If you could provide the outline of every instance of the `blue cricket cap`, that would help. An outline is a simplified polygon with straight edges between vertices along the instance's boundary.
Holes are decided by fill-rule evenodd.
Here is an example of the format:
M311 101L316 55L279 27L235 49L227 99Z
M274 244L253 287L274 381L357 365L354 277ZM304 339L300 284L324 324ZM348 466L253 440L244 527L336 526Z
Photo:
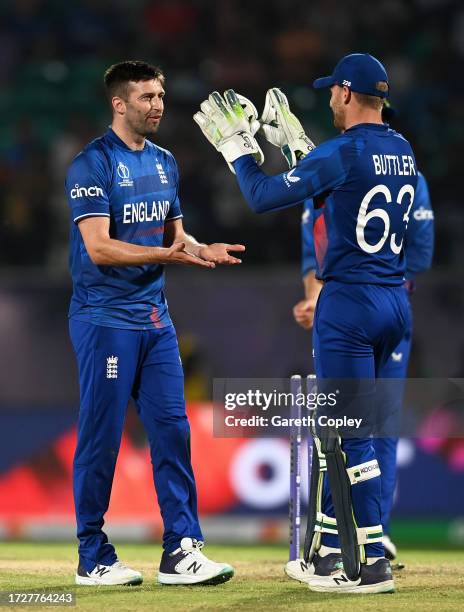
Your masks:
M331 76L323 77L316 79L313 83L313 87L318 89L330 87L334 85L345 86L349 87L352 91L364 94L385 98L387 97L389 92L377 89L377 83L381 81L388 83L388 76L383 64L370 54L364 53L355 53L347 55L340 60L336 66Z

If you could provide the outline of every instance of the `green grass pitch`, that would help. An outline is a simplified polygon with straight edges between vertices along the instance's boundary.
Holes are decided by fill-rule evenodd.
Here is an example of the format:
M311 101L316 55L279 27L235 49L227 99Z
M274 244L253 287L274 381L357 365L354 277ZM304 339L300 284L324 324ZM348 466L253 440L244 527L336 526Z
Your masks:
M78 587L73 583L76 564L76 547L70 543L55 544L3 542L0 546L0 591L49 589L60 591L73 590L77 596L77 610L139 611L143 609L196 611L211 610L315 610L319 612L379 610L430 611L453 611L464 608L464 555L462 551L418 550L402 550L400 556L407 568L395 574L397 593L388 595L337 595L312 593L306 586L286 577L282 571L287 558L287 549L282 546L207 546L205 553L213 559L230 562L237 571L232 581L218 586L162 586L156 583L156 574L160 556L160 547L156 545L135 545L121 544L117 547L120 560L144 573L144 584L138 587ZM16 606L2 607L11 611Z

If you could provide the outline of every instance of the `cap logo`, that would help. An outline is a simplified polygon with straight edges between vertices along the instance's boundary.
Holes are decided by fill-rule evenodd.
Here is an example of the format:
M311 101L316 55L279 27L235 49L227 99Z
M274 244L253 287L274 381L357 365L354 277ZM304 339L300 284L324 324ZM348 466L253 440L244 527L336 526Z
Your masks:
M378 81L377 83L376 81L375 88L379 91L380 91L384 93L388 93L389 89L389 86L387 82L385 81Z
M351 81L345 80L343 80L342 83L342 85L350 87L351 85Z

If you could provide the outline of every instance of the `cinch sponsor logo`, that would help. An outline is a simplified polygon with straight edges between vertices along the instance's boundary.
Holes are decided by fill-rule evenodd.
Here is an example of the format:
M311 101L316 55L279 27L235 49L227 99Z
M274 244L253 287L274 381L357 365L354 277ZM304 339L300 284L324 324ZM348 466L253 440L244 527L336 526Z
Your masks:
M124 204L123 211L123 224L150 221L164 221L169 210L170 206L170 202L165 200L161 201L154 201L150 204L145 201L134 203Z
M434 219L434 214L432 210L426 209L422 206L420 206L413 214L415 220L419 221L432 220Z
M71 190L70 195L71 199L75 199L81 197L92 197L103 196L103 190L97 186L85 187L81 187L77 184L75 184L75 187Z

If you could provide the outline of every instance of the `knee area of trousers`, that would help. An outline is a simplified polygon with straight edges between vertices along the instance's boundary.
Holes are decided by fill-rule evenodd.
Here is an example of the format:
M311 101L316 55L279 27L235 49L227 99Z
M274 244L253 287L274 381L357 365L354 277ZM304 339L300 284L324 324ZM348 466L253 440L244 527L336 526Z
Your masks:
M163 419L156 419L155 421L156 431L162 431L166 434L172 433L173 434L190 435L190 425L188 420L185 415L181 417L170 417Z

